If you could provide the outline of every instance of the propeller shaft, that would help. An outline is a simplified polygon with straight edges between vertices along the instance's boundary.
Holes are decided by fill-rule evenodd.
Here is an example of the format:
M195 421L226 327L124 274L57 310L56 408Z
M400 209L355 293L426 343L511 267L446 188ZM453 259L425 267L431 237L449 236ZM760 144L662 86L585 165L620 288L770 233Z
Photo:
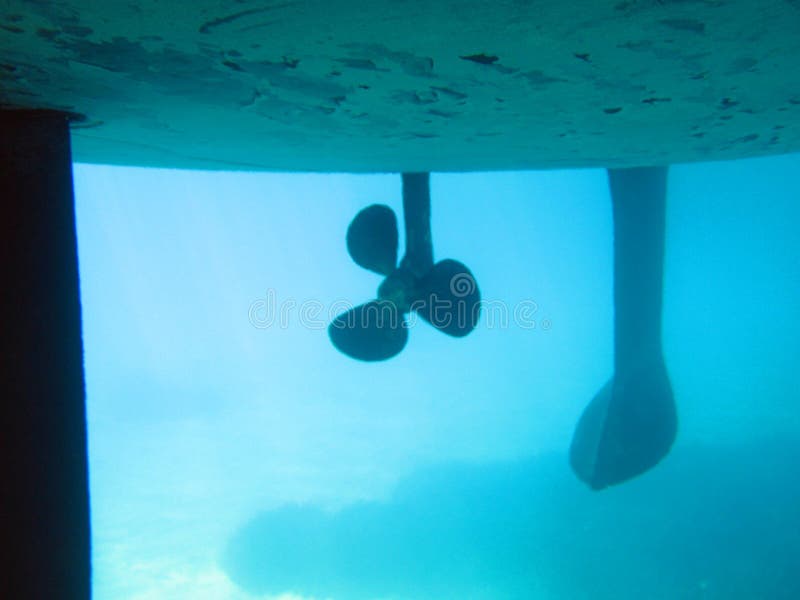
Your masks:
M406 237L406 251L401 266L407 268L415 277L420 278L427 274L433 265L433 256L430 219L430 192L429 173L402 173L402 180L404 220Z

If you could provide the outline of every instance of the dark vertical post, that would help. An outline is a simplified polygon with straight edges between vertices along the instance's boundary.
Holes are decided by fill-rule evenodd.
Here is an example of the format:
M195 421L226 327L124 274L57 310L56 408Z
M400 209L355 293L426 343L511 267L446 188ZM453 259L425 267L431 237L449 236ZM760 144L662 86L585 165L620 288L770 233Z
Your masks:
M68 120L64 114L45 111L0 111L0 321L3 327L0 336L0 443L2 447L2 492L0 544L3 548L0 598L86 600L90 595L90 534L85 407L77 253Z
M417 278L426 275L433 265L433 256L430 220L430 198L429 173L402 173L403 204L406 239L406 250L403 263Z
M661 327L667 167L646 167L627 169L612 169L608 171L613 210L614 238L615 372L624 372L643 356L661 355Z
M661 326L667 166L608 170L614 221L614 327L615 364L614 375L600 390L585 409L577 424L570 449L570 462L575 473L593 489L600 489L629 480L651 469L667 455L677 435L677 411L661 347Z

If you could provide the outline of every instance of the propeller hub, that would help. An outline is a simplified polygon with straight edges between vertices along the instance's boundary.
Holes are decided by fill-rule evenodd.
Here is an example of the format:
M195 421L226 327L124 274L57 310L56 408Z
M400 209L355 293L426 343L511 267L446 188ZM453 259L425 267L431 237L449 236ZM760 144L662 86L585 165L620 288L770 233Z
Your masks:
M377 295L379 300L389 301L395 304L400 312L404 313L409 312L412 305L415 299L418 285L417 279L407 268L401 267L394 270L381 284L378 289Z

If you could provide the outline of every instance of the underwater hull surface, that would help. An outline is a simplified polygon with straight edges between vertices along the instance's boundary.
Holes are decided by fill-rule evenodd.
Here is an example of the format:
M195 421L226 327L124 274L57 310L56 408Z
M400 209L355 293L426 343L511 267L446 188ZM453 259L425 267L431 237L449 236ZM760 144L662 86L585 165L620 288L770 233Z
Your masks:
M0 21L0 106L53 109L83 114L86 120L73 126L73 152L76 161L169 167L304 171L400 172L585 167L622 167L737 158L800 151L800 77L794 61L800 50L800 4L784 0L705 2L498 2L323 2L263 3L198 0L191 7L145 0L99 4L82 0L40 2L7 1Z

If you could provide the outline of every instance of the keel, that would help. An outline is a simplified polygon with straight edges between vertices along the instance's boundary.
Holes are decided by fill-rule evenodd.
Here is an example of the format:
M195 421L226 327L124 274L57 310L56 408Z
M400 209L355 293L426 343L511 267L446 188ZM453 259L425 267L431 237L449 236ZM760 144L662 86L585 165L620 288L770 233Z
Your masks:
M661 323L667 167L609 170L614 222L614 375L590 402L577 424L570 450L570 463L577 476L595 490L629 480L651 469L668 453L677 433L677 414L671 387L663 358L661 339Z

